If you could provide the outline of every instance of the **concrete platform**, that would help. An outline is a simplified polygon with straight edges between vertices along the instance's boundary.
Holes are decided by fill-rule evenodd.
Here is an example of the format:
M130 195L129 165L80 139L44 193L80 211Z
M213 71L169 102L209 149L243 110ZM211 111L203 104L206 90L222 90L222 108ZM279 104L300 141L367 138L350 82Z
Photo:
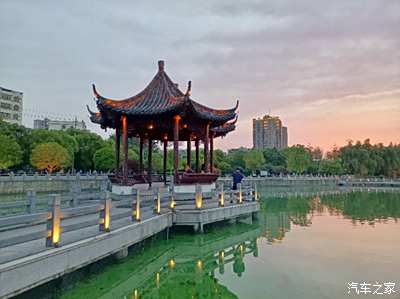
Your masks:
M259 202L245 202L241 204L229 205L231 206L213 208L203 209L177 210L174 212L173 219L174 225L178 225L193 226L196 231L203 232L204 225L220 221L236 219L240 217L248 217L252 218L260 209Z

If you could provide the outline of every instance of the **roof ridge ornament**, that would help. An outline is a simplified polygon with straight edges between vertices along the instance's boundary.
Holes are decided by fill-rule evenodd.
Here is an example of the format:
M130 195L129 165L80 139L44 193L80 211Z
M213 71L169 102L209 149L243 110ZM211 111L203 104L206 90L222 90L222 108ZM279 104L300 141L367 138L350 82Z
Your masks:
M92 114L92 116L95 115L97 114L91 110L89 106L90 105L86 105L87 109L91 116Z
M165 65L165 64L164 60L159 60L158 63L158 67L159 71L164 71Z
M188 83L187 90L185 94L185 96L190 96L191 94L191 82L189 79Z
M101 95L97 92L94 82L92 85L93 92L97 98L98 97Z

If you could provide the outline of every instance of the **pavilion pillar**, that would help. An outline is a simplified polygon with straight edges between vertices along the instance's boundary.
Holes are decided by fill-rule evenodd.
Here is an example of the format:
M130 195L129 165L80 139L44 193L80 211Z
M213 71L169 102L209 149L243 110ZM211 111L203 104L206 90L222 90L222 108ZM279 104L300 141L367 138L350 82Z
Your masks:
M180 116L178 115L174 117L174 172L175 180L176 180L178 176L179 162L179 130Z
M191 138L189 135L187 142L187 164L191 169Z
M115 173L117 177L119 175L120 161L120 134L121 134L120 130L120 126L119 122L116 123L115 132L115 152L116 158L115 163L116 161L115 169Z
M128 178L128 124L127 117L124 115L123 115L121 121L122 119L122 139L124 156L122 172L123 176L123 184L127 184Z
M167 174L166 176L167 168L167 152L168 140L166 139L164 139L163 146L163 179L165 186L167 182Z
M214 160L213 162L214 154L214 138L213 134L211 134L209 142L210 142L210 172L213 173L214 171Z
M148 173L148 177L149 187L151 187L152 183L152 146L153 144L152 139L149 138L148 141Z
M204 169L205 173L208 173L210 169L210 164L209 147L209 124L207 124L205 128L204 148Z
M143 151L144 141L143 137L140 137L139 146L139 173L142 174L143 172Z
M196 173L199 173L200 171L200 165L199 148L199 140L200 139L196 138L195 143L195 151L196 167Z

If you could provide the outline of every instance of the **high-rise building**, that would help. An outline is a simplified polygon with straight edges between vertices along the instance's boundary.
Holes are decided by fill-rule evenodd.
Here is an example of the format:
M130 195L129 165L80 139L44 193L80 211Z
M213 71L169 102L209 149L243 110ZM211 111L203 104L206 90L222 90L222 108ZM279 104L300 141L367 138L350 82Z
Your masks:
M22 123L23 99L23 93L21 92L8 89L0 87L0 119L10 123L13 123L21 125Z
M253 148L258 149L273 148L282 149L287 147L288 143L288 138L287 127L282 126L282 122L278 116L265 115L265 116L261 118L253 119Z
M286 126L282 126L281 145L282 148L284 148L288 147L288 131Z
M65 130L71 128L77 129L84 130L86 129L86 125L84 121L79 121L76 119L71 121L61 120L51 120L47 118L43 119L44 120L38 119L34 120L34 129L38 129L57 130Z

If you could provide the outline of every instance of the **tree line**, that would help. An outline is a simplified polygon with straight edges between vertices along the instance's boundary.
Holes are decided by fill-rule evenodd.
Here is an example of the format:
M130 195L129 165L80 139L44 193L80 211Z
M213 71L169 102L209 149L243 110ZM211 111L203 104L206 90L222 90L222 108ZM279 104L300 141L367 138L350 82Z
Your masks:
M214 165L223 174L228 174L238 168L247 175L261 171L267 171L271 174L284 174L288 173L305 174L327 174L332 175L351 174L359 176L379 176L396 177L400 176L400 145L391 144L387 146L380 144L372 145L368 139L363 142L351 142L340 148L335 147L324 155L322 150L318 147L295 145L282 150L272 149L259 150L242 148L226 151L214 150ZM61 170L66 171L73 169L80 171L112 171L116 166L114 140L113 136L106 140L92 132L73 129L69 129L65 131L54 131L42 129L32 129L17 125L4 122L0 120L0 171L43 171L52 172ZM137 167L139 156L139 150L138 141L130 138L128 156L133 168ZM163 164L162 148L155 145L152 158L154 171L161 172ZM167 171L172 171L173 163L173 153L170 148L167 155ZM186 151L180 151L180 158L181 167L184 168L186 161ZM148 158L145 145L144 156L144 162ZM203 159L202 151L199 158Z

